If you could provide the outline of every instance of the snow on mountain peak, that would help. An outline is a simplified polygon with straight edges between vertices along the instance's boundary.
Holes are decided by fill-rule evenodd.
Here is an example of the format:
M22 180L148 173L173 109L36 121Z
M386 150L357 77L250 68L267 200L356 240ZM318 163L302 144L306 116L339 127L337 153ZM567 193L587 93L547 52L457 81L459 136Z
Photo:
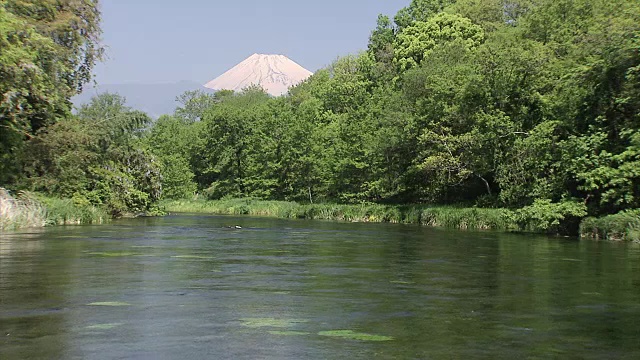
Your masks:
M283 55L257 54L252 55L220 76L204 85L205 87L216 90L220 90L224 89L229 90L239 91L251 85L259 85L268 93L274 96L279 96L287 93L290 87L294 86L310 77L313 73Z

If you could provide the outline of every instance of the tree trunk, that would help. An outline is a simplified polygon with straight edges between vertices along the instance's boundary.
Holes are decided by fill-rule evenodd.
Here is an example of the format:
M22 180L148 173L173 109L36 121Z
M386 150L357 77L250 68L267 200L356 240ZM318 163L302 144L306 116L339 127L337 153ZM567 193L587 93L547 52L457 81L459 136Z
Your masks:
M488 195L491 196L492 194L492 193L489 182L483 177L477 174L473 174L477 177L482 180L485 185Z

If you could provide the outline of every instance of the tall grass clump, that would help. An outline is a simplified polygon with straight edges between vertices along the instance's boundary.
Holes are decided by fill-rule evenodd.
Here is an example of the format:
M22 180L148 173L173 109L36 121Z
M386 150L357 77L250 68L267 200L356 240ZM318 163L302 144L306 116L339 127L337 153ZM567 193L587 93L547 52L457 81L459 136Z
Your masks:
M28 195L27 193L21 192L15 197L10 194L6 189L0 187L0 230L13 230L26 227L41 227L46 225L46 209L39 202Z
M464 230L500 230L504 231L517 230L518 226L514 220L513 212L507 209L485 208L467 208L445 207L427 207L412 209L409 215L411 219L419 214L419 223L427 226L438 227L452 228Z
M42 227L52 225L94 224L106 222L111 218L104 209L87 204L81 204L71 199L61 199L46 197L41 195L24 192L19 192L16 197L12 195L5 189L0 187L0 230L13 230L21 228L36 227Z
M46 225L69 225L92 224L100 224L108 221L112 218L105 209L88 204L80 203L71 199L62 199L45 197L41 197L40 200L44 205L46 209Z
M600 218L590 217L583 219L580 225L580 237L598 240L627 241L640 242L640 209L622 211L616 214L605 216Z
M243 198L239 199L203 200L200 199L194 200L168 200L161 203L161 207L171 212L201 213L205 213L225 215L245 215L285 217L283 218L296 217L299 205L293 202L279 201L264 201L251 198Z

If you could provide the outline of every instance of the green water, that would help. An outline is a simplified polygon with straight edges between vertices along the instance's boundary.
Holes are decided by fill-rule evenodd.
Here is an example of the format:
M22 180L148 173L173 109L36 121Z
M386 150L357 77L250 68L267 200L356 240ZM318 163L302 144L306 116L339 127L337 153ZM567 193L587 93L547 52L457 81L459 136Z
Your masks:
M0 234L0 359L483 359L552 358L565 359L640 359L640 249L634 245L491 233L457 232L390 224L357 224L236 217L183 215L118 221L108 225L52 228Z

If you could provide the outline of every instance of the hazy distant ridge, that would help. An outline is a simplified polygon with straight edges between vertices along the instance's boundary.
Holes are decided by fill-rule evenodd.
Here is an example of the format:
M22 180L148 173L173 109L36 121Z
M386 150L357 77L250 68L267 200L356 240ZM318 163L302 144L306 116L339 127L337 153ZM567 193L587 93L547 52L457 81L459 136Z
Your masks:
M204 85L190 81L183 81L175 83L153 84L104 84L85 89L82 93L71 100L76 107L89 102L92 97L105 92L116 93L126 98L127 105L135 109L143 111L155 118L165 114L172 114L179 104L175 101L176 97L187 91L199 90L212 93L222 89L238 91L253 85L259 85L268 93L273 96L279 96L287 93L289 88L296 85L310 77L313 73L283 55L276 55L254 54L220 76Z
M155 118L165 114L172 114L179 104L175 101L176 97L187 91L199 90L212 93L213 91L204 87L200 83L189 81L183 81L175 83L153 84L106 84L86 89L79 95L71 99L76 107L89 102L92 97L104 92L115 93L125 97L127 101L127 105L135 109L143 111Z

